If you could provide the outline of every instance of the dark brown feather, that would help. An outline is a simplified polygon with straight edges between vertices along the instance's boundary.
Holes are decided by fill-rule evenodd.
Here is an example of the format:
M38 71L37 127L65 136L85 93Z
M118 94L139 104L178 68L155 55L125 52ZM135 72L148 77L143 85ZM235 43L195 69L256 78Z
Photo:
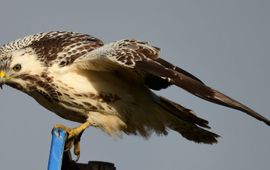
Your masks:
M203 84L204 84L201 80L190 73L174 65L173 65L165 60L161 58L156 59L158 60L154 60L159 63L165 67L171 69L171 70L175 70L175 71L183 74L193 79L194 80L195 80Z
M135 68L149 74L153 74L154 76L158 76L177 86L182 88L195 95L205 100L218 104L232 108L242 111L255 118L266 123L266 124L270 126L270 121L266 118L256 112L248 107L233 99L207 86L194 78L180 72L178 72L169 68L167 68L159 63L155 61L151 60L146 60L144 61L138 61L136 64Z
M155 90L159 90L164 89L170 86L171 84L172 86L172 83L165 79L159 77L152 74L145 74L144 77L144 83L151 89Z
M165 98L160 96L159 98L159 102L160 106L171 113L178 118L185 121L190 123L192 124L196 124L202 127L206 128L210 128L208 125L208 121L198 117L192 112L192 110L186 108L176 103Z
M184 108L184 107L165 98L161 97L160 97L157 103L160 106L174 117L173 118L168 120L167 126L171 129L176 131L184 137L188 139L189 140L199 143L203 143L210 144L217 143L217 138L220 136L203 128L200 127L211 128L207 125L209 121L200 118L195 115L190 109Z
M47 34L40 39L34 41L26 47L31 47L38 56L38 59L48 66L55 62L59 62L59 65L62 67L70 64L79 57L99 47L103 46L103 42L100 40L96 38L89 35L71 32L48 32Z

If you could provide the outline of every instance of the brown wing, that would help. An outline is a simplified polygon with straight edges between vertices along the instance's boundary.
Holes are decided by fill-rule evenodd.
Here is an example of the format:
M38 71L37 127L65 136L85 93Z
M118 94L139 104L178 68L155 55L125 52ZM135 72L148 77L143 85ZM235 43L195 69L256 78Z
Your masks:
M171 82L165 79L160 77L153 74L149 74L145 73L144 78L146 85L150 88L154 90L159 90L165 88L173 84ZM202 81L190 73L178 67L173 65L170 63L166 61L161 58L157 58L159 59L154 60L158 63L169 69L174 70L177 72L181 73L191 78L199 83L205 84Z
M114 42L92 51L89 53L75 60L76 65L80 65L85 68L94 69L96 68L108 70L113 70L118 68L124 68L132 70L135 72L139 72L143 77L147 86L150 88L158 90L167 87L172 84L182 88L191 93L205 100L242 111L255 118L266 123L268 125L270 125L270 121L250 108L231 98L225 95L218 91L211 88L206 85L200 80L191 74L179 68L160 58L159 57L159 48L154 47L145 42L138 41L134 40L123 40Z
M32 41L26 47L31 47L37 55L39 60L43 62L48 66L56 63L60 65L61 67L69 65L76 59L93 50L102 46L103 46L103 42L100 40L90 35L72 32L67 32L56 31L54 32L50 32L33 35L31 37L40 36L39 38Z

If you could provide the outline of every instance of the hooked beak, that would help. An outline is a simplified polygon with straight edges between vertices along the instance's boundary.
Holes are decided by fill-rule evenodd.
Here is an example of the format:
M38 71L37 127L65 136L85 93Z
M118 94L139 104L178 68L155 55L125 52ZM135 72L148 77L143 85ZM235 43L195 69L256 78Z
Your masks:
M6 77L6 72L0 70L0 88L2 89L3 84L5 83Z

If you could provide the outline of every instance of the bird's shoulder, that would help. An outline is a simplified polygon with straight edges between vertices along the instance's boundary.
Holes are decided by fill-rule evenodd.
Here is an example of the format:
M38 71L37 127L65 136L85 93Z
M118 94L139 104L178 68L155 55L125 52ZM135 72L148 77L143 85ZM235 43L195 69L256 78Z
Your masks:
M91 51L104 45L101 40L91 35L73 32L59 31L53 31L47 32L38 33L21 38L6 44L1 47L0 50L1 53L6 53L22 49L31 49L36 55L38 60L49 66L53 64L57 63L62 67L70 64L76 59L81 56Z
M30 46L35 52L39 57L39 59L50 64L51 63L55 63L59 64L60 68L71 64L75 60L81 56L93 50L102 46L103 46L103 42L101 40L90 35L72 32L51 32L49 33L48 33L43 37L37 41L33 41Z

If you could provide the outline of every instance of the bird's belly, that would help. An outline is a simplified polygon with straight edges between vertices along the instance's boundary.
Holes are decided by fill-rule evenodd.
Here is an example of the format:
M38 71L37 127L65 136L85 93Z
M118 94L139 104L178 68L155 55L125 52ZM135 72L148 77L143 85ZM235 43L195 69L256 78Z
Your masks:
M142 87L137 85L137 81L132 81L133 79L129 77L128 80L111 72L103 72L79 70L78 72L74 71L66 72L54 77L54 82L58 96L58 102L51 102L38 95L35 97L33 96L40 104L49 110L64 118L72 121L83 122L87 119L92 112L98 112L104 115L110 115L124 118L129 114L141 112L140 108L135 107L137 102L143 102L138 98L141 98L140 94L144 94L142 98L148 98Z
M127 84L127 83L111 73L107 72L85 71L80 70L76 72L77 71L67 72L59 76L55 77L54 82L57 86L58 98L59 102L50 103L46 100L39 100L42 105L60 116L71 120L71 117L76 117L79 115L80 117L89 115L90 112L100 112L106 114L114 115L118 115L119 109L123 104L122 100L126 103L130 103L134 102L131 92L134 93Z

